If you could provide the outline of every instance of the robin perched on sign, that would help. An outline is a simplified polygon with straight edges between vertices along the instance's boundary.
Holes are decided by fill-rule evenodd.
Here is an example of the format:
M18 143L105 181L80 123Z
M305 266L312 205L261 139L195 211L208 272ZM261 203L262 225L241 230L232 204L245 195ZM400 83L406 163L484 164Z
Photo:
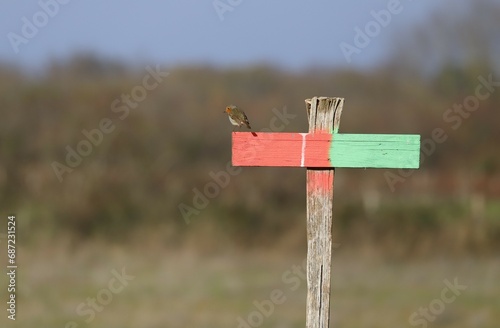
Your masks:
M228 106L227 106L224 112L228 114L229 121L230 121L232 125L240 127L245 124L250 130L252 128L251 127L245 112L234 105L230 105Z

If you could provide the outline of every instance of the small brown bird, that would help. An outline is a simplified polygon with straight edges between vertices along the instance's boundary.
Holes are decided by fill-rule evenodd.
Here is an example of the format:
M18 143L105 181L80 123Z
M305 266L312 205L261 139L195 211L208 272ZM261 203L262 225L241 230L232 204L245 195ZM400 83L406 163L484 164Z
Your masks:
M243 110L239 109L237 106L233 105L228 105L230 106L227 106L224 112L228 114L229 120L230 121L232 125L240 127L245 124L250 130L252 128L251 127L247 117Z

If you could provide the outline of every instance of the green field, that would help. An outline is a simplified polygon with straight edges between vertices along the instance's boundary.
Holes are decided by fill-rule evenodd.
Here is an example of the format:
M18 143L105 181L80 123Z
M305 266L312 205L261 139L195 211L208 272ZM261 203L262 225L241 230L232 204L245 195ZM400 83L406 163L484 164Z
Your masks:
M252 327L305 327L306 284L302 278L305 271L301 268L304 258L279 251L251 253L228 250L207 256L198 255L195 251L174 252L160 247L125 247L95 243L76 246L70 251L65 245L18 249L19 264L17 318L16 323L7 327L214 327L246 327L238 322L240 317ZM332 301L332 327L425 327L421 324L410 325L409 316L422 307L429 307L433 301L438 311L428 327L497 327L500 320L500 283L500 258L455 260L434 258L409 262L388 262L365 251L350 252L346 244L334 251ZM452 283L456 280L467 287L441 310L438 304L447 281ZM113 272L121 272L123 268L129 279L124 284L119 282ZM1 327L11 323L4 314L0 320ZM280 303L271 305L269 301L272 297ZM449 292L444 296L449 299L454 295ZM95 299L94 309L89 301Z

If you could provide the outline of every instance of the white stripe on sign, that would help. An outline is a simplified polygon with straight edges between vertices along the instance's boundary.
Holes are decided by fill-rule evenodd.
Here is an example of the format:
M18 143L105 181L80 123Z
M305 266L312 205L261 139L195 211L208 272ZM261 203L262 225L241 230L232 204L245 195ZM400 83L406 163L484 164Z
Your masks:
M305 157L306 141L306 137L307 133L300 133L302 137L302 141L301 158L301 162L300 166L303 167L304 167Z

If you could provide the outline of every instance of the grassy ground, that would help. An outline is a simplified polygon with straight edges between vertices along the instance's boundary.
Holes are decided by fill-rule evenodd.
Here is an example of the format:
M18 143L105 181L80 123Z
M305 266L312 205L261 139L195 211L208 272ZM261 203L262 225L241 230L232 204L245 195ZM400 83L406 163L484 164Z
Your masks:
M268 253L235 253L230 250L203 257L191 252L174 252L156 248L111 246L97 243L69 249L60 245L56 247L22 248L18 250L19 263L17 319L15 323L6 319L5 310L0 320L1 327L152 327L269 327L292 328L305 326L306 283L303 279L303 257L288 255L284 252ZM332 302L332 327L497 327L500 320L500 283L500 259L436 259L405 263L386 261L359 253L351 254L344 246L334 252ZM452 284L456 278L458 284L468 286L449 303L441 302L443 290L447 288L446 280ZM408 321L414 311L434 305L434 313L430 312L433 322L417 315L413 324ZM128 278L120 282L116 277L123 269ZM443 295L449 299L454 295L445 291Z

